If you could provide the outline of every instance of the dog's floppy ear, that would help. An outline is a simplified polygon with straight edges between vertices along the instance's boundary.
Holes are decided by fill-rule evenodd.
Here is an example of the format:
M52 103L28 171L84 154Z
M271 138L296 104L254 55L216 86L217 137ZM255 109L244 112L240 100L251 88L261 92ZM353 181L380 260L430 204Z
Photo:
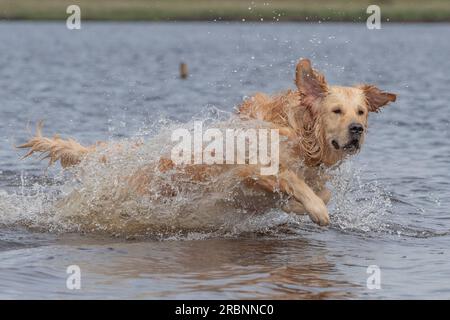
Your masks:
M363 85L359 87L363 90L366 100L369 111L374 112L379 112L380 108L384 106L390 102L396 102L396 94L381 91L381 90L376 87L372 85Z
M306 105L311 104L316 99L324 97L327 93L327 85L324 76L316 71L312 69L310 59L301 59L298 63L296 67L296 77L295 82L298 89L301 94L304 98Z

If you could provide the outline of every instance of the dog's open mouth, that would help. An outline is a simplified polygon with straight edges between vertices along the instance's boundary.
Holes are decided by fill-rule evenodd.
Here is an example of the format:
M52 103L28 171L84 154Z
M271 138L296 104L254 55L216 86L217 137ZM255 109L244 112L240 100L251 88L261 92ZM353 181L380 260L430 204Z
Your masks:
M348 151L355 151L359 149L359 140L357 139L353 139L343 147L343 150Z
M350 141L345 145L341 148L345 151L350 151L350 152L358 150L360 146L359 145L359 140L357 139L353 139ZM337 141L333 139L331 143L336 150L339 150L341 147Z

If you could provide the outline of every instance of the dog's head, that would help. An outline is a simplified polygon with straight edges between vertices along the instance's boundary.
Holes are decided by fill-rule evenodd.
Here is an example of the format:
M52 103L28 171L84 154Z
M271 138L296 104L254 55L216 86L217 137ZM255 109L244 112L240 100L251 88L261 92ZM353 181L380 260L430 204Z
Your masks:
M303 59L298 63L296 71L296 83L302 98L302 105L306 107L311 119L317 123L319 137L317 137L321 145L324 150L332 159L337 160L342 158L346 155L356 153L360 148L364 141L367 125L368 116L370 112L377 112L385 105L396 100L396 95L391 93L384 92L372 85L361 85L353 87L329 86L326 82L324 76L312 69L309 59Z

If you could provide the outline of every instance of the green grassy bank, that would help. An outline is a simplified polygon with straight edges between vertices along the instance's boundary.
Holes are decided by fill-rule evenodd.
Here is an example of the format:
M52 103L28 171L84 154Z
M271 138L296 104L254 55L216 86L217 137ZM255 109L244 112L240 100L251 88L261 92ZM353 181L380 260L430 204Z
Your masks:
M71 4L80 5L82 20L151 21L196 21L228 20L233 21L287 21L365 21L368 15L365 10L369 4L376 4L380 6L383 21L422 21L427 22L450 21L450 0L444 0L366 0L267 0L261 1L231 0L111 0L0 0L0 19L19 20L58 20L67 18L66 7Z

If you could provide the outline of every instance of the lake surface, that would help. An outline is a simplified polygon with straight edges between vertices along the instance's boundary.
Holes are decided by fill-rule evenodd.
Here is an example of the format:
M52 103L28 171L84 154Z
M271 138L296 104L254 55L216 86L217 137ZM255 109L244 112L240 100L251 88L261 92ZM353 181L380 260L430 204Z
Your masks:
M393 299L404 298L450 299L450 146L449 142L450 60L450 24L383 24L382 30L367 30L364 23L357 24L137 23L83 23L81 30L68 31L63 23L37 23L5 22L0 24L0 120L0 298L61 298L74 299L107 298L147 299L248 298L298 299L309 298ZM45 120L44 132L49 135L57 133L88 143L103 140L139 137L146 139L168 123L185 122L217 109L230 111L246 97L257 91L274 92L293 87L294 67L299 57L309 57L331 84L373 83L384 89L398 94L398 100L379 114L371 115L368 135L363 151L336 171L332 186L334 197L330 205L331 223L330 228L319 228L303 217L293 217L277 210L224 228L219 224L214 232L184 232L181 224L166 234L149 228L142 237L108 234L100 223L89 232L76 230L78 226L63 224L55 207L61 196L73 188L73 178L58 167L47 169L45 163L34 160L18 161L23 154L13 146L25 142L38 120ZM66 268L75 264L81 269L81 290L68 290ZM381 289L367 288L368 266L378 266L381 277ZM188 64L190 76L187 81L178 78L179 63L183 61ZM119 199L109 210L130 206ZM83 208L73 207L80 220L85 219ZM99 214L110 214L106 209Z

